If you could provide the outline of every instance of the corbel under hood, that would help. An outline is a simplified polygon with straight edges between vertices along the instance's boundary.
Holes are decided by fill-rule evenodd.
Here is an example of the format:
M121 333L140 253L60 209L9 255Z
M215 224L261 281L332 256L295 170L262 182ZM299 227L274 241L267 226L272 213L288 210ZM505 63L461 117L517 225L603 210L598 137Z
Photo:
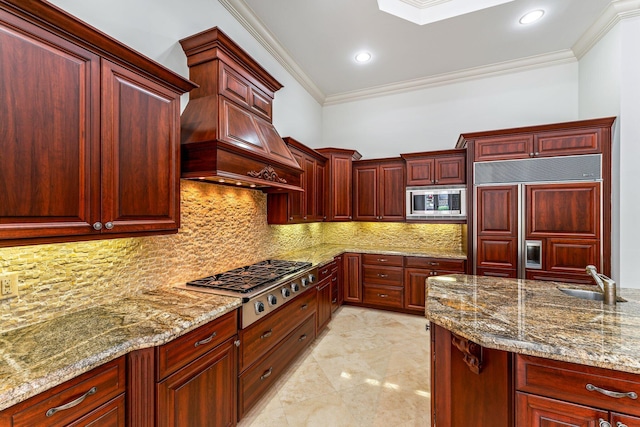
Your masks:
M181 117L181 155L182 177L213 182L254 187L268 191L274 189L300 191L302 170L272 124L272 103L275 91L283 87L253 59L218 28L215 27L179 41L187 56L190 79L200 86L189 93L190 100Z

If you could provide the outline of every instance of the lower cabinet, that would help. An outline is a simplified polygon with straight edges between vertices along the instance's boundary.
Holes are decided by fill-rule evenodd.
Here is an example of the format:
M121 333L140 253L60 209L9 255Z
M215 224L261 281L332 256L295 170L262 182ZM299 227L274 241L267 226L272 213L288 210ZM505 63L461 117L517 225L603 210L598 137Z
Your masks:
M168 343L156 348L156 376L157 380L156 391L156 425L161 427L204 426L216 427L233 426L236 422L237 348L236 350L238 316L235 310Z
M360 254L352 253L345 253L343 256L343 275L344 281L343 285L344 293L344 302L353 302L358 303L362 302L362 296L361 267Z
M157 426L209 426L214 427L233 426L236 422L235 392L237 379L236 372L236 349L234 336L160 382L157 386L157 401L158 405L157 420Z
M329 276L324 279L316 286L317 292L317 317L316 334L319 334L328 324L331 319L332 309L332 276Z
M125 426L125 398L126 380L125 357L123 356L94 369L60 385L0 412L0 427L20 427L43 426L51 427L64 426Z
M466 270L466 260L460 259L432 258L424 257L405 257L404 264L404 308L423 315L425 308L425 290L426 280L431 277L448 274L464 274Z

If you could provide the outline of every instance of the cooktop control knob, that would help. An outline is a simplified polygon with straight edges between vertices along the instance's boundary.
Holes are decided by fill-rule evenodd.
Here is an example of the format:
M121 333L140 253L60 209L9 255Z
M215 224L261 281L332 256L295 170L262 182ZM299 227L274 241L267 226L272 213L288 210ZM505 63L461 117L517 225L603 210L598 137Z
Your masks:
M291 295L291 291L287 288L282 288L281 291L283 297L286 298L290 296Z
M277 299L275 295L270 294L267 296L267 300L269 304L269 305L273 306L277 304Z
M316 276L313 274L309 274L309 281L310 283L314 283L316 280Z
M307 287L309 283L308 284L308 279L306 278L301 278L301 281L302 287Z
M260 301L256 301L258 302L255 302L255 309L257 314L264 312L265 308L264 303Z
M291 283L291 290L294 292L298 292L300 289L300 287L298 283Z

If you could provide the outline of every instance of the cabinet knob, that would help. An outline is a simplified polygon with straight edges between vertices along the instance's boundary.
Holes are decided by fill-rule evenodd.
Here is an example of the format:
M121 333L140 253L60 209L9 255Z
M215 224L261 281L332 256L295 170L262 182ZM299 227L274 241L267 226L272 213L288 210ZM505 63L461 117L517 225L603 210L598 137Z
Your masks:
M94 230L101 230L103 226L101 222L95 222L93 225Z
M530 152L529 155L530 157L534 157L535 154L532 152Z
M234 345L237 347L239 347L241 343L241 342L239 339L234 341Z
M439 184L439 180L435 179L437 180L433 181L437 184L438 182Z
M108 230L110 230L114 228L114 224L112 222L108 222L105 224L105 228Z
M327 216L323 216L323 220L326 220L327 218Z
M293 221L293 217L289 217L289 221Z
M627 425L619 421L616 423L616 427L628 427Z
M599 420L599 427L611 427L611 424L605 420L601 418Z
M306 220L307 220L307 216L304 216L303 219Z
M352 216L347 217L351 220L352 218Z

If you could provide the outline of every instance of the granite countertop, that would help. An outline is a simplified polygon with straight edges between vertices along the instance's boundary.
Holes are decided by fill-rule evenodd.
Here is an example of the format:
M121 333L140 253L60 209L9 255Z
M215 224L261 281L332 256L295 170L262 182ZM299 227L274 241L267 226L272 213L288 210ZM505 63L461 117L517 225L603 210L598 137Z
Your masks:
M241 306L241 299L185 290L172 287L163 287L123 298L114 295L116 302L62 315L40 323L0 333L0 410L4 409L64 382L131 351L164 344ZM310 262L317 267L330 263L334 257L346 252L467 259L462 251L441 251L422 248L404 248L373 246L366 247L323 244L306 249L284 253L273 258Z
M115 302L64 315L33 325L0 333L0 410L4 409L64 382L131 351L163 344L239 307L242 299L187 291L171 288L163 288L119 299Z
M600 302L581 299L564 294L558 288L596 289L592 286L571 285L566 283L460 275L452 275L447 277L429 278L427 282L427 292L425 314L428 319L450 331L485 347L528 355L640 374L640 289L621 289L618 294L627 300L614 306L607 306Z
M322 244L305 249L293 251L282 254L274 258L296 261L305 261L317 266L322 266L332 261L334 257L347 252L370 254L395 255L423 257L443 258L462 259L466 260L467 256L460 250L440 250L427 248L413 247L365 246L344 245Z

